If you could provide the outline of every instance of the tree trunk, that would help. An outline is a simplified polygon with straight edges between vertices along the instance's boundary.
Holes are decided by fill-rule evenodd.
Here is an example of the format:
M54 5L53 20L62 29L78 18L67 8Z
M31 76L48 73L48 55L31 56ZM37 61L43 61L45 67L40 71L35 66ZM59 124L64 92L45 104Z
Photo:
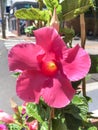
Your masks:
M5 1L1 0L1 11L2 23L2 38L6 38L5 29L5 24L4 11L4 2Z

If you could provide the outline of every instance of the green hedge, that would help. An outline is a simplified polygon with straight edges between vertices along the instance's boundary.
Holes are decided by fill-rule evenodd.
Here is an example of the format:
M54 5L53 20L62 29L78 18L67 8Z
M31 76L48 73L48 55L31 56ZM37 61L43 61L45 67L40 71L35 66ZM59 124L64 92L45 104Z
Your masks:
M98 73L98 55L90 55L91 59L91 67L89 73Z

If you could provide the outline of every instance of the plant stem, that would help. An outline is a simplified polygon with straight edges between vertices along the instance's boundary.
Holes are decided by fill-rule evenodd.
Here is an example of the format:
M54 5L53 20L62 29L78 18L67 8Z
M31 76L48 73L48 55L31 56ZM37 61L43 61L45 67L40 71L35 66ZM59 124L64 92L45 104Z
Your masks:
M48 130L52 130L52 120L54 117L54 108L51 108L50 113L49 122L48 120L49 124L48 127L49 125Z

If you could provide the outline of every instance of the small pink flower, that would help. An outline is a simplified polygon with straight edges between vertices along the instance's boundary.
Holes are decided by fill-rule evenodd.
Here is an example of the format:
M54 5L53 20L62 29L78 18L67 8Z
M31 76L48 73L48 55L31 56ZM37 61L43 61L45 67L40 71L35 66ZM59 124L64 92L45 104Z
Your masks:
M78 45L77 45L73 48L68 48L58 33L54 28L50 27L45 27L40 29L39 29L34 32L36 39L36 44L31 44L26 43L24 44L19 44L15 46L10 50L8 55L9 67L11 71L14 71L18 69L22 71L22 72L18 78L16 87L16 91L18 96L25 101L38 103L41 96L44 100L49 106L59 108L63 107L69 104L75 93L75 91L72 87L70 81L77 81L83 78L88 72L91 64L89 54Z
M29 128L29 130L38 130L38 122L39 121L35 120L29 123L27 123L27 124Z
M7 130L9 129L5 126L7 125L2 124L0 124L0 130Z
M0 112L0 121L7 123L13 123L14 121L15 120L11 117L13 116L11 116L5 112L1 111Z

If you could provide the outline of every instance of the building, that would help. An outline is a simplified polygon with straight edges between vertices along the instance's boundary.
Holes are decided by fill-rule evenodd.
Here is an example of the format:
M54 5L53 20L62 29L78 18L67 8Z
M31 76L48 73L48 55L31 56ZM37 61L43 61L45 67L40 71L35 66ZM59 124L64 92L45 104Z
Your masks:
M19 35L24 34L24 29L25 25L29 25L30 21L21 19L17 19L14 15L15 11L22 8L30 8L31 7L38 8L38 2L35 0L14 0L12 3L11 8L10 6L10 11L9 15L10 13L9 24L10 31L11 31L16 34Z

